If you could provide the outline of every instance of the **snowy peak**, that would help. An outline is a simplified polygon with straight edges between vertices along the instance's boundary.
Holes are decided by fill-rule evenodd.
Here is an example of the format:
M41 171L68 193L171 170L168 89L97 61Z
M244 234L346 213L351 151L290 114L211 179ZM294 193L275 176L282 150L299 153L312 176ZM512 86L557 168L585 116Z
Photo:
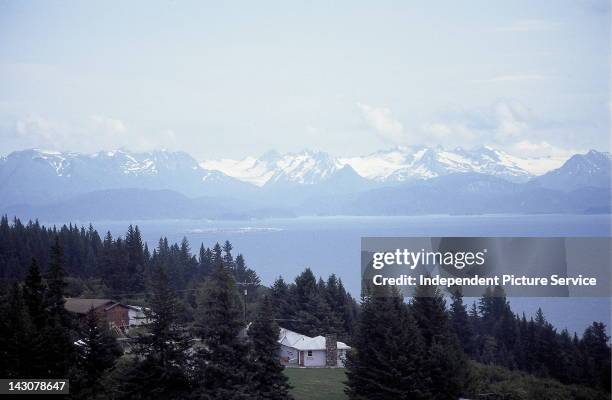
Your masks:
M312 185L327 180L336 172L343 168L343 164L325 152L306 150L301 152L282 155L274 151L267 152L259 158L249 157L239 160L224 159L204 161L199 166L209 170L216 170L234 178L260 186L284 182Z
M537 174L535 168L530 168L530 163L528 159L521 159L490 147L484 147L468 150L459 147L453 150L446 150L438 147L434 148L415 146L413 147L395 148L388 151L381 151L362 157L347 158L342 160L353 167L358 173L366 178L382 182L400 182L418 179L427 179L454 173L481 173L505 178L511 180L523 181ZM532 163L538 165L537 161L533 160Z
M326 153L310 150L297 153L280 154L272 150L259 157L247 157L241 160L228 159L205 161L200 164L204 169L220 171L231 177L260 186L282 182L289 182L308 185L324 182L345 166L349 166L360 176L368 180L384 183L396 183L433 178L455 173L478 173L490 175L513 181L524 181L558 167L566 160L546 158L520 158L487 146L468 150L459 147L453 150L447 150L440 147L410 146L399 146L388 150L378 151L365 156L336 158Z
M14 163L27 163L32 161L43 167L48 167L58 176L68 176L76 169L100 168L106 173L119 173L132 176L156 176L162 171L177 171L187 169L202 170L194 158L183 152L171 152L163 150L150 152L134 153L122 150L102 151L91 154L83 154L71 152L63 152L35 149L14 152L3 158L1 162L5 164Z
M205 170L189 154L182 152L162 151L143 152L139 153L122 150L105 151L89 154L32 149L14 152L0 159L0 183L8 193L0 194L0 202L13 204L47 200L49 196L63 196L95 190L132 188L163 189L174 190L189 196L211 196L231 194L249 190L252 186L228 176L216 170ZM26 195L21 188L26 183L39 189L36 194Z
M275 171L266 184L270 184L280 182L287 182L310 185L324 181L330 178L333 174L342 169L343 165L337 160L326 153L322 152L308 150L300 153L292 153L282 156L275 164Z

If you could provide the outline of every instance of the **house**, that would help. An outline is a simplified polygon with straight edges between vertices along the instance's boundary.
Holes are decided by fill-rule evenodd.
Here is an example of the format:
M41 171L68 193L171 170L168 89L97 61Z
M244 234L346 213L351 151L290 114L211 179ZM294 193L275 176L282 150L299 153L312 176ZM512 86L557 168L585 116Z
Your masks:
M92 308L97 317L106 319L106 320L111 328L117 328L121 330L126 330L130 325L129 313L130 307L113 300L107 299L68 298L65 298L65 310L78 314L80 318L84 318Z
M145 307L130 305L126 305L129 309L128 312L129 326L131 327L136 326L145 325L149 323L149 318L145 315L145 310L149 310Z
M343 342L336 341L336 335L331 335L311 337L294 332L281 327L278 341L280 345L280 360L283 365L291 366L310 367L344 367L347 352L351 348Z

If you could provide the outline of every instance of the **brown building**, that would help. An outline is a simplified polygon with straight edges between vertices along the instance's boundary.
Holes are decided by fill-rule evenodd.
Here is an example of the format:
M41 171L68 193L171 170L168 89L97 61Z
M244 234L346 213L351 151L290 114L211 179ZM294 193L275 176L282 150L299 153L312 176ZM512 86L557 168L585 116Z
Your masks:
M128 328L129 324L129 307L113 300L107 299L66 298L65 307L68 311L78 314L83 319L93 307L94 312L98 317L106 320L111 327L115 327L124 330Z

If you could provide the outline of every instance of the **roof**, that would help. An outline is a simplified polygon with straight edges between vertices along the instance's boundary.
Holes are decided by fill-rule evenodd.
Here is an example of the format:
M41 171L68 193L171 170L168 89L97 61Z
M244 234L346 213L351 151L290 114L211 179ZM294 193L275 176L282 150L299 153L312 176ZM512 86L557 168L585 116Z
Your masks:
M96 309L101 307L105 307L105 310L113 307L121 303L108 299L99 299L77 298L65 298L65 309L71 312L81 314L85 314L89 312L92 308Z
M294 348L300 351L315 350L326 350L325 341L325 337L321 336L311 337L297 333L287 329L281 328L278 342L283 345ZM337 350L347 350L351 348L343 342L337 341Z

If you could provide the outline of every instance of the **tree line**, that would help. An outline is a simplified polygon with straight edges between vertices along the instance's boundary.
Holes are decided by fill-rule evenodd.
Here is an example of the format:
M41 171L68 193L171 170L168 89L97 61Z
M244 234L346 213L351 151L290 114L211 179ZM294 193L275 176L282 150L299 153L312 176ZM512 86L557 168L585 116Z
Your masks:
M553 328L540 309L533 319L514 314L501 288L491 288L468 308L459 289L446 294L427 286L418 287L415 297L406 302L398 293L379 287L363 293L359 306L334 274L324 281L307 268L290 283L279 277L269 288L262 286L255 271L247 267L243 255L234 256L230 242L208 248L201 245L195 255L186 239L172 245L163 236L152 250L143 242L139 228L130 226L124 237L113 237L109 232L102 239L93 227L66 226L47 228L35 222L8 221L4 216L0 221L0 306L6 318L0 321L0 376L70 377L72 398L237 398L289 398L288 385L277 358L278 325L311 336L333 333L353 347L347 359L347 394L354 399L453 399L461 395L473 397L483 393L496 393L505 398L548 398L511 386L550 387L572 398L597 399L610 390L610 347L605 325L595 321L581 336ZM124 355L104 322L91 313L83 321L64 311L65 296L107 297L147 306L151 325L134 340L131 353ZM248 296L241 295L244 284L249 288Z
M122 352L107 323L90 310L84 320L79 320L64 309L66 280L64 256L60 240L57 236L51 248L48 271L42 275L35 257L31 261L23 282L14 282L2 297L0 305L6 318L0 321L0 376L8 378L70 378L70 399L148 399L152 398L185 399L289 399L289 386L277 356L279 328L273 318L272 303L267 295L261 296L247 331L242 314L242 301L235 282L234 270L222 260L213 266L206 279L199 283L196 296L193 325L181 323L181 302L163 266L152 266L147 284L146 311L149 322L145 331L136 336L131 352L122 357Z
M247 282L256 288L261 281L253 269L248 268L242 255L233 256L231 243L217 244L211 248L207 248L202 244L197 255L193 253L186 238L179 243L170 244L166 237L160 238L157 247L150 251L148 244L144 242L138 226L129 226L125 235L114 238L109 231L102 237L91 224L87 227L70 224L59 227L45 227L37 221L30 221L25 224L16 217L10 223L7 215L0 217L0 280L5 283L23 279L33 257L45 271L50 261L49 249L57 237L64 255L64 269L68 279L67 283L69 291L79 291L92 294L119 297L124 294L143 293L153 267L163 267L167 272L170 286L179 291L189 288L209 274L223 261L238 282Z
M270 296L274 306L274 314L276 319L282 322L283 327L312 337L327 334L335 334L342 341L350 342L354 333L359 311L359 306L352 296L347 292L341 280L333 273L325 282L321 277L317 280L310 269L306 268L301 274L296 277L294 282L288 284L281 276L273 283L270 289Z
M0 223L1 308L10 317L0 324L0 354L5 355L0 363L0 375L8 377L70 377L72 398L150 398L157 395L167 398L289 398L288 385L278 358L278 324L311 335L333 333L348 341L355 321L358 305L335 275L317 281L309 268L287 285L279 278L287 292L263 287L255 271L248 267L242 255L233 256L231 243L216 244L209 249L201 245L197 256L193 254L186 239L172 245L163 236L151 252L143 240L138 227L129 226L124 237L113 238L109 231L102 240L91 224L87 229L71 225L47 228L36 222L23 223L3 217ZM107 325L92 313L81 321L64 309L65 296L91 297L106 297L147 306L151 323L146 333L137 337L131 345L132 351L125 356ZM248 297L239 294L237 283L249 286ZM248 306L248 334L245 339L245 300Z
M572 336L565 329L559 333L547 322L540 308L533 320L513 314L502 288L490 288L468 311L459 289L452 290L450 308L446 304L447 298L437 287L423 286L417 287L413 298L407 303L398 292L383 286L368 289L362 299L360 315L347 363L347 393L350 399L456 399L463 396L469 398L548 399L609 399L610 385L610 346L604 323L595 322L586 329L582 337ZM522 371L530 375L521 375L512 371Z
M586 328L581 338L565 329L559 331L546 319L540 307L534 317L527 319L524 313L520 316L513 313L502 287L487 288L484 295L467 310L459 289L451 291L450 320L451 327L458 338L465 353L475 360L487 364L493 364L512 369L517 369L544 378L552 378L566 384L578 384L609 391L611 384L611 353L605 325L600 322L594 322Z
M241 289L246 289L247 316L253 313L258 299L269 290L262 286L256 271L248 267L244 256L240 254L234 256L232 244L228 241L207 248L202 243L197 253L193 251L187 239L171 244L166 237L161 237L153 250L143 240L139 227L130 225L124 236L113 237L108 231L102 239L92 225L86 228L70 224L59 227L46 227L33 220L25 224L16 217L11 223L5 215L0 220L0 284L6 286L12 282L23 280L32 258L36 259L41 270L47 271L50 261L49 249L56 237L64 255L65 292L68 297L112 298L134 304L144 304L144 296L155 269L163 268L166 273L170 287L179 294L180 302L179 318L186 323L193 324L198 284L204 281L221 265L225 265ZM334 333L342 340L349 341L354 329L358 311L358 303L346 290L341 280L333 274L326 280L316 277L308 267L294 282L285 282L282 277L275 281L269 291L274 305L274 316L282 326L310 336Z

